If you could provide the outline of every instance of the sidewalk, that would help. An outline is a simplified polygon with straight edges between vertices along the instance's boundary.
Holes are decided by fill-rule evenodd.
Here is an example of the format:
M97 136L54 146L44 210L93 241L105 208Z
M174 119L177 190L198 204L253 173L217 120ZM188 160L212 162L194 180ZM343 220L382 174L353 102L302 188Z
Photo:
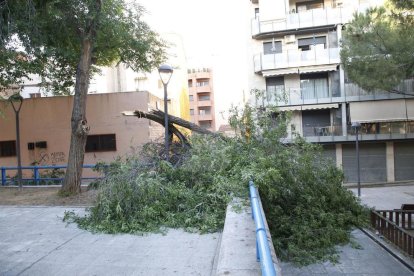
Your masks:
M405 186L395 186L379 187L361 188L361 202L366 205L370 207L374 207L379 210L383 209L386 210L398 209L403 204L409 203L414 204L414 185L409 185ZM357 189L352 187L351 191L357 196Z
M399 276L414 275L414 273L407 269L404 265L399 262L380 246L358 229L352 232L355 241L362 246L362 249L353 248L349 245L339 247L340 255L339 264L335 265L328 262L320 264L315 264L300 268L295 267L291 264L287 263L281 263L282 271L284 276L304 275L308 276L325 275L347 275L360 276L364 275L375 276L389 276L394 275ZM374 207L378 209L393 209L398 208L405 203L414 203L414 186L394 186L390 187L365 187L361 189L361 202L370 207ZM351 191L357 195L357 189L353 188Z
M167 235L155 234L150 234L143 236L125 234L119 235L95 234L79 229L73 224L66 225L62 220L64 210L74 210L80 213L84 212L82 208L55 207L18 207L0 206L0 275L43 275L149 275L211 275L213 268L213 263L220 237L219 233L202 235L188 233L181 230L170 230Z

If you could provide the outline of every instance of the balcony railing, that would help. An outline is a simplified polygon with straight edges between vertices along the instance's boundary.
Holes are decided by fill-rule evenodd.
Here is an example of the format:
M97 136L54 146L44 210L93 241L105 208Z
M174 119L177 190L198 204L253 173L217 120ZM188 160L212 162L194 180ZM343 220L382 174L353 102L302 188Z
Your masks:
M357 8L348 7L342 8L336 8L314 9L297 13L293 13L287 14L285 18L265 21L260 21L260 19L252 19L251 25L252 35L254 37L260 34L284 31L289 30L294 30L302 28L306 28L331 25L342 24L349 22L353 17L354 12L364 12L367 8L367 6L361 6Z
M392 138L391 136L395 136L409 134L414 134L414 121L402 121L398 122L390 122L368 123L362 123L359 132L362 137L375 136L383 136L387 137L388 136ZM350 126L347 126L348 130L347 131L349 135L355 135L355 129Z
M202 114L198 115L198 120L201 121L211 121L213 118L211 113L207 113L209 114Z
M379 123L383 125L381 131L375 132L367 130L363 127L360 131L360 141L394 140L412 138L414 138L414 121L410 121L408 122L397 122ZM343 133L341 125L328 125L326 126L302 127L302 136L309 142L334 142L355 141L355 130L350 126L346 126L346 133Z
M340 63L339 48L329 48L323 49L315 48L315 49L304 51L298 49L296 50L289 50L285 52L281 53L273 54L259 54L254 57L254 69L256 73L267 70L283 69L287 68L319 65L332 64Z
M341 96L339 89L332 89L332 87L328 87L325 89L320 89L313 91L297 88L283 89L283 86L275 88L269 87L266 92L266 96L260 104L265 106L274 105L283 107L284 106L312 104L335 103L344 102L374 100L399 99L404 98L414 98L414 79L408 79L401 82L394 90L402 92L400 93L395 93L377 90L369 92L364 90L354 83L345 83L345 95Z
M345 83L345 96L347 101L375 100L387 99L402 98L414 97L414 79L407 79L403 81L394 89L402 93L393 93L386 91L377 90L373 91L367 91L361 88L357 84L351 83Z
M284 106L311 104L332 103L336 103L340 102L344 100L344 98L340 96L340 92L338 89L337 91L333 90L329 87L327 87L322 94L319 90L314 93L308 89L293 88L287 89L276 89L269 87L266 92L266 96L262 102L257 104L268 106L270 105L283 107Z
M324 136L342 136L342 126L340 125L328 125L326 126L315 126L303 127L303 135L304 137L317 136L317 137Z

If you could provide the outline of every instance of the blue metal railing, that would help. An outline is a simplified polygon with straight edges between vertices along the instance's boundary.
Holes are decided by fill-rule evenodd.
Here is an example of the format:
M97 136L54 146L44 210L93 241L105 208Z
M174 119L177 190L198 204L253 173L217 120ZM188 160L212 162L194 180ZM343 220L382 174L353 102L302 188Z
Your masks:
M50 181L61 181L64 179L59 177L52 178L54 177L42 177L39 171L39 170L54 169L66 169L68 165L56 165L52 166L21 166L22 170L33 170L33 178L24 178L21 180L26 181L33 181L35 185L39 185L41 181L49 180ZM14 166L12 167L0 167L1 180L1 184L2 186L6 185L7 181L11 179L7 177L6 171L11 170L16 170L19 168ZM82 177L82 180L92 180L99 179L102 177ZM88 164L86 164L82 167L92 169L96 167L96 165ZM11 181L15 182L15 178L14 180L11 180Z
M276 271L273 262L270 249L269 243L267 237L266 226L264 220L264 214L262 214L262 209L261 209L259 200L258 193L254 185L253 181L249 181L250 196L252 211L253 218L255 222L256 230L256 252L258 261L260 261L262 274L264 276L276 276Z

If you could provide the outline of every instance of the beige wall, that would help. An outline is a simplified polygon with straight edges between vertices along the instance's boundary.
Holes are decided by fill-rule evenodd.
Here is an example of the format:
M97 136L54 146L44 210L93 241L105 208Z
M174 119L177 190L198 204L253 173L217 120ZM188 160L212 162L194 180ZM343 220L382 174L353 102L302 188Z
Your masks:
M25 99L20 113L20 129L22 161L23 167L37 161L40 165L66 164L68 155L70 136L70 120L73 97L51 97L43 98ZM150 137L156 139L155 135L150 133L151 128L147 119L139 119L135 117L126 117L120 114L124 110L148 110L155 98L149 98L149 94L145 92L128 92L124 93L115 93L88 95L87 104L87 118L90 129L89 134L115 134L117 151L85 153L85 164L94 164L99 161L111 161L116 157L131 152L131 147L136 147L149 141ZM4 116L0 118L0 141L16 140L14 113L10 105L2 103L0 107L4 112ZM28 142L47 141L47 149L42 149L28 150ZM16 157L0 157L0 166L16 166Z

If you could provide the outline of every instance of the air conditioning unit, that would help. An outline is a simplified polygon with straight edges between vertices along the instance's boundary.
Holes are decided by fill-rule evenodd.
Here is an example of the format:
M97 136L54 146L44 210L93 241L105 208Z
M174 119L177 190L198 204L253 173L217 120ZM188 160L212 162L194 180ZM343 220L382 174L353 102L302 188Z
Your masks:
M285 43L295 43L296 40L295 35L287 35L284 37Z

